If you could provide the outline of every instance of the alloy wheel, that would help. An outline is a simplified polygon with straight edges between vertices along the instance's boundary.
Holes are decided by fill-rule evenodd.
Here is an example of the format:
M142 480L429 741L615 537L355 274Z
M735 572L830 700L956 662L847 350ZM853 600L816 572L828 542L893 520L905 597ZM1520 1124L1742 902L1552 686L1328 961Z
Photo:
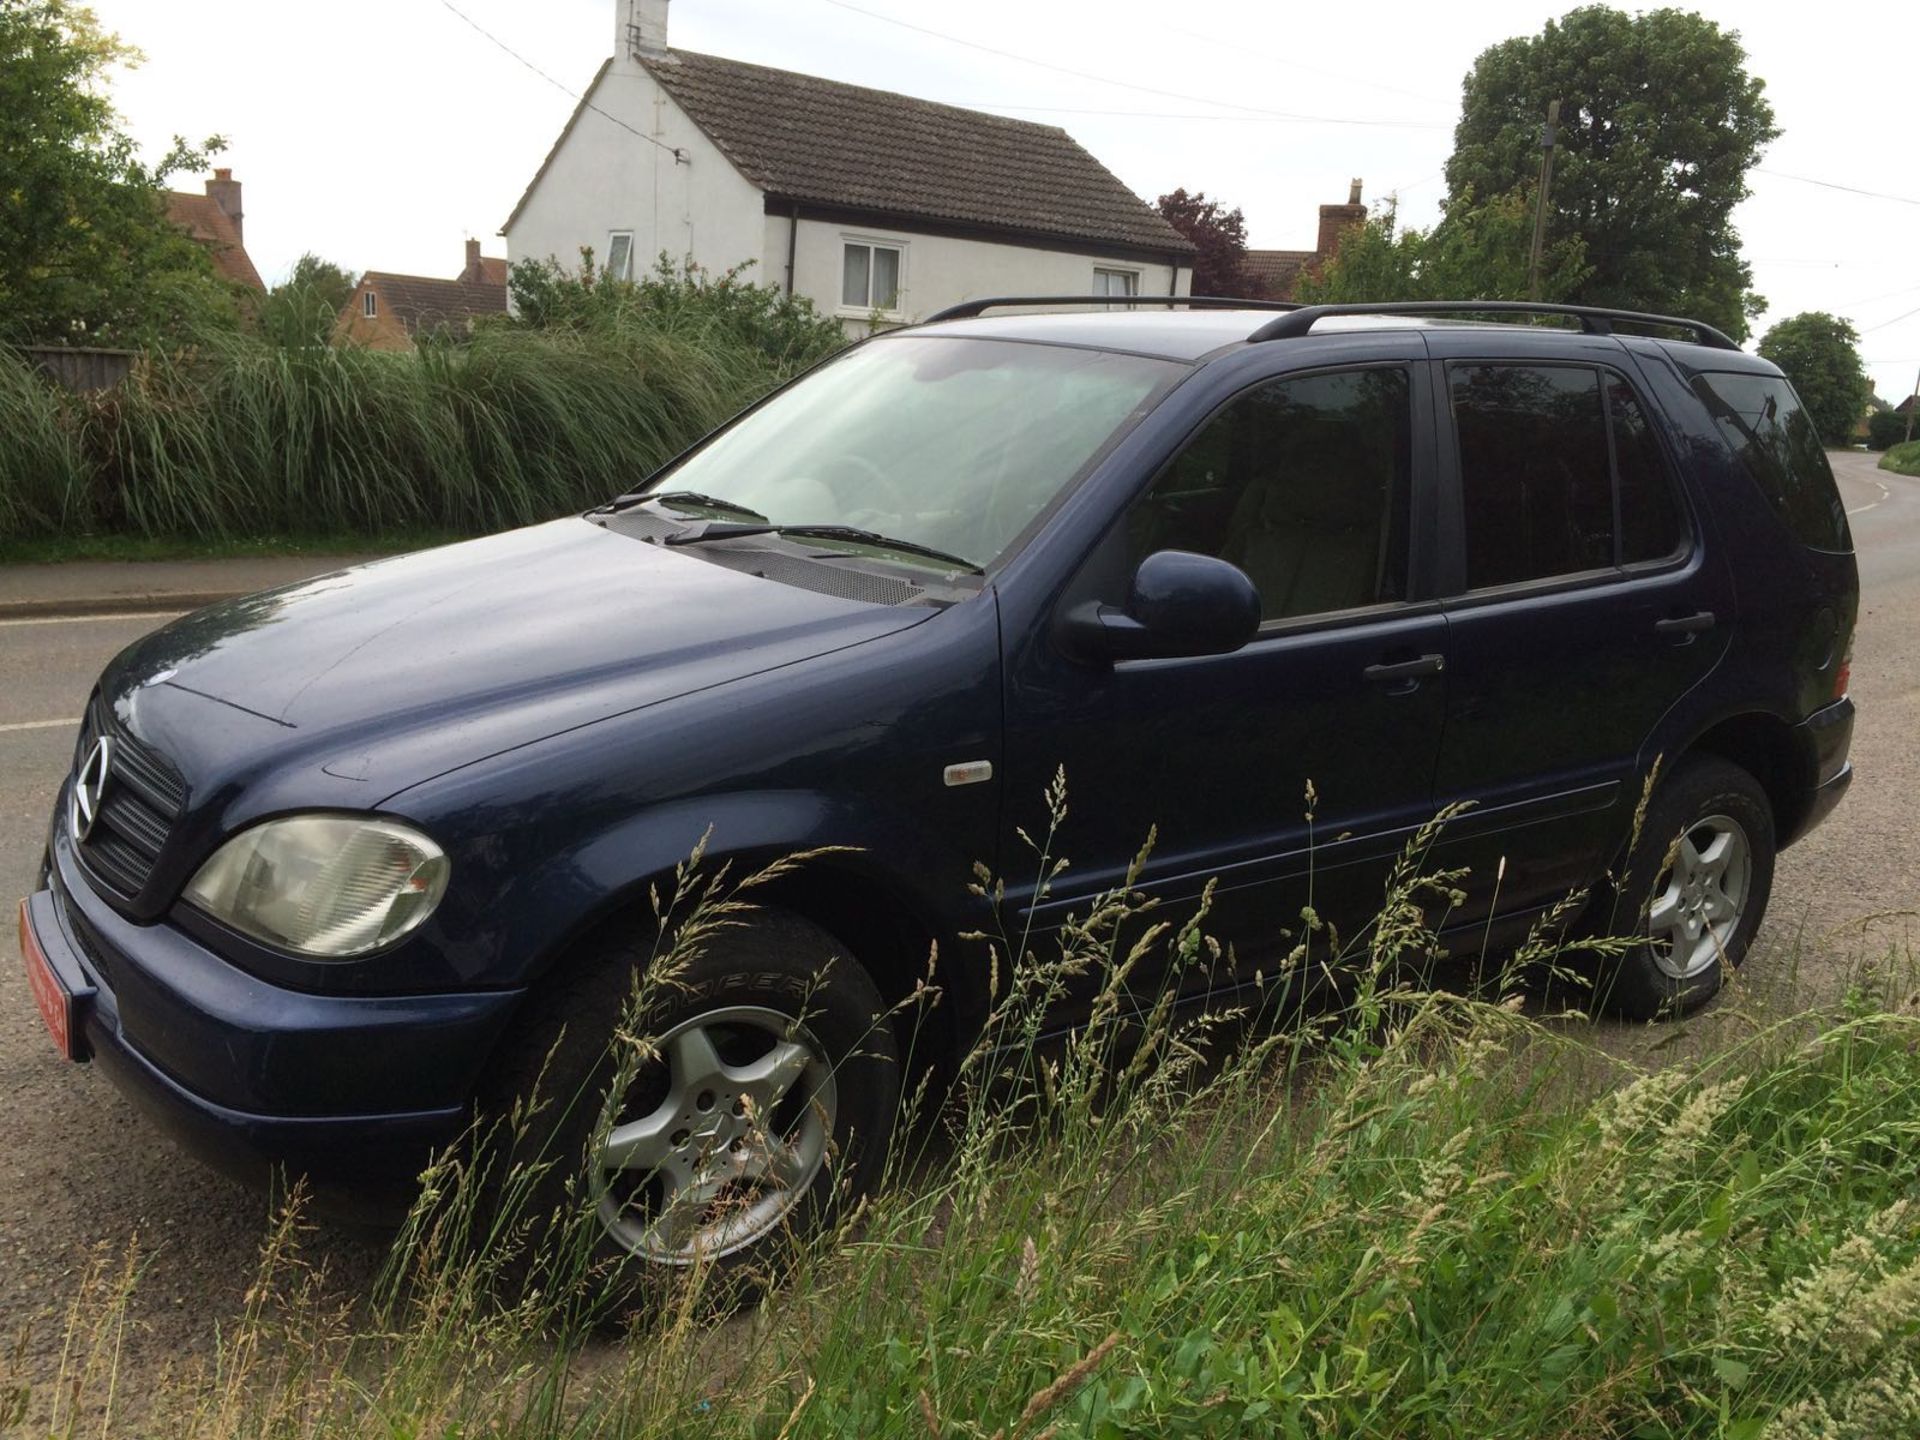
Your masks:
M781 1228L807 1195L825 1163L838 1107L833 1071L819 1043L795 1018L765 1007L737 1006L703 1012L669 1029L657 1043L658 1055L636 1077L597 1155L598 1216L609 1237L636 1256L660 1263L684 1265L742 1250Z

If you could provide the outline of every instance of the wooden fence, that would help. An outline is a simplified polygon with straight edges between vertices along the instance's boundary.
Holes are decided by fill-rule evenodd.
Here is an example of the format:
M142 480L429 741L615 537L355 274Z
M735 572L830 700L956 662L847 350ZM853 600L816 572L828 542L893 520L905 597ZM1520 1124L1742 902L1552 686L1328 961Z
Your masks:
M128 350L82 347L30 347L24 351L26 358L56 384L70 391L83 392L109 389L127 379L137 352Z

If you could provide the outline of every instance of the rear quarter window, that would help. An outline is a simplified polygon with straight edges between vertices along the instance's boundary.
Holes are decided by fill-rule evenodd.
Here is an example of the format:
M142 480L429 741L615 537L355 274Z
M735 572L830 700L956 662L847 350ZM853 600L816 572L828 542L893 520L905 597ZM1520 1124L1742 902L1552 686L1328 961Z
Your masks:
M1851 551L1852 544L1843 504L1815 428L1788 383L1780 377L1745 373L1705 373L1694 376L1693 387L1716 421L1721 432L1777 514L1801 543L1813 549L1834 552Z

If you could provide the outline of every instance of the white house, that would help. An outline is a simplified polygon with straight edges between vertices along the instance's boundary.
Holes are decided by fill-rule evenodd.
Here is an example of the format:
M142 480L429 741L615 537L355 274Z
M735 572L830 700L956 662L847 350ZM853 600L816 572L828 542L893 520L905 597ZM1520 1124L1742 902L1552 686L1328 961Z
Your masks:
M1189 293L1193 247L1062 129L667 47L668 0L616 0L616 46L503 227L511 260L551 257L572 268L584 246L617 275L636 275L662 253L718 272L752 261L748 276L803 295L849 321L914 319L967 298L996 294Z

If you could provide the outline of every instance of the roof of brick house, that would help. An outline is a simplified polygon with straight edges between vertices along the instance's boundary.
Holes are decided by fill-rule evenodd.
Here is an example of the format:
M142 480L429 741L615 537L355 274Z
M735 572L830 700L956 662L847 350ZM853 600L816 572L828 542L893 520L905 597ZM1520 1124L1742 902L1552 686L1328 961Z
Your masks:
M239 209L240 184L232 180L230 169L215 170L215 178L207 182L207 194L173 191L166 193L167 218L207 248L217 271L230 281L264 291L264 283L245 249Z

